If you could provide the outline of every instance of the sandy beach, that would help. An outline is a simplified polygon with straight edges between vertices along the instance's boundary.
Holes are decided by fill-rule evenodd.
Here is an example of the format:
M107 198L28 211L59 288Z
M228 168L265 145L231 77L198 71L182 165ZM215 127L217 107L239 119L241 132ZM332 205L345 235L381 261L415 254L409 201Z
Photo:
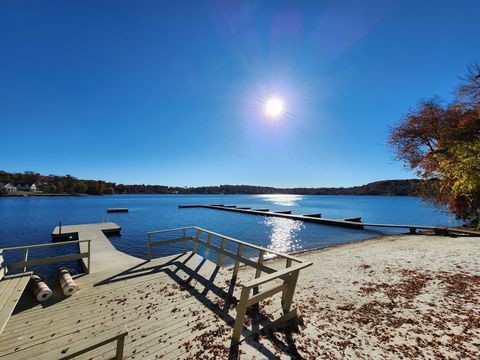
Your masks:
M393 235L304 253L299 256L315 263L300 275L295 299L303 316L303 326L299 326L299 332L286 336L280 332L268 334L259 338L265 357L321 359L415 359L419 358L440 359L477 359L480 350L480 238L470 237L447 237L416 235ZM250 340L241 345L242 358L259 358L256 341Z

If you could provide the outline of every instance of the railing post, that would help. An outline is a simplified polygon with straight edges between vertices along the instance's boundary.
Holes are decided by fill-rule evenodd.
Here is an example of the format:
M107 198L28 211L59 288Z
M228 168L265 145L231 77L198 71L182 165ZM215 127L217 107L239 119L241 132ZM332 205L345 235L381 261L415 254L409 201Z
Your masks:
M264 261L264 256L265 252L264 250L260 250L259 255L258 262L256 262L260 265L262 265ZM256 270L255 278L259 278L261 275L261 270L259 269ZM259 290L259 287L257 286L253 288L253 290L254 294L258 294Z
M91 262L91 240L88 240L87 245L88 256L87 261L87 269L86 273L89 274L91 269L90 270Z
M259 254L258 263L259 265L263 265L264 260L264 256L265 252L264 250L260 250ZM255 278L259 278L261 275L261 270L257 268Z
M285 281L287 285L287 289L283 291L282 298L282 308L285 316L290 310L295 290L298 277L299 273L299 270L295 270Z
M148 260L151 260L151 251L150 246L151 238L151 234L147 234L147 256Z
M124 345L125 339L125 335L123 335L118 338L117 339L117 344L116 351L115 360L121 360L123 359Z
M184 254L188 253L187 252L187 246L186 233L186 229L184 229L186 228L182 229L182 232L184 240Z
M194 243L193 245L193 249L192 253L196 254L197 253L198 243L197 241L199 240L201 232L200 230L197 230Z
M237 311L232 338L232 341L238 343L240 342L240 339L246 312L247 304L249 296L250 290L249 288L243 286L241 293L240 300L237 306Z
M207 240L207 244L210 245L212 241L212 235L210 234L208 234ZM205 258L207 258L209 253L209 249L210 250L208 246L205 249Z
M223 255L222 253L218 253L217 258L217 262L216 266L219 267L221 266L223 259ZM221 245L222 246L220 246L222 250L225 249L227 240L228 239L222 238Z
M288 258L287 257L286 268L287 268L291 267L292 263L292 259Z
M25 250L24 257L24 261L25 263L27 262L28 258L29 248L26 248ZM27 269L26 263L24 267L23 270L24 273L25 271L26 273Z
M238 272L240 261L237 259L235 262L235 264L233 272L233 277L237 277L238 273ZM239 258L242 254L244 246L244 244L240 243L242 244L239 244L237 252L237 256L239 256Z

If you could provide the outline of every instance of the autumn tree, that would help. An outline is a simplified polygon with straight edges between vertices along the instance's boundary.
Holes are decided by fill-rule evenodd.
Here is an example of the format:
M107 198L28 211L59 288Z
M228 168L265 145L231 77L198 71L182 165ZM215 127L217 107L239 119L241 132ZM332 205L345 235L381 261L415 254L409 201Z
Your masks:
M397 159L404 161L409 168L416 171L419 176L433 181L426 182L430 187L423 195L438 204L445 205L460 218L478 224L480 211L480 66L476 65L469 68L466 77L462 78L462 83L456 90L454 101L448 104L444 104L436 98L421 102L416 108L410 110L390 132L389 143L394 149Z
M78 181L74 183L73 188L73 192L79 194L87 192L88 188L86 184L82 182Z

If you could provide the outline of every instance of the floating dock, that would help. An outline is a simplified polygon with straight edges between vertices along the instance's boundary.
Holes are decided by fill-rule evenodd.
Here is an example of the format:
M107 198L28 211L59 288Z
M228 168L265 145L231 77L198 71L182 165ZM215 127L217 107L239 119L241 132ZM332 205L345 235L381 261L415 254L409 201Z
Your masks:
M128 208L108 208L107 211L107 213L114 213L123 212L127 212L129 211Z
M308 222L352 228L359 229L363 229L363 224L357 221L349 221L349 219L331 219L321 218L321 214L301 215L291 214L291 211L271 211L267 208L262 208L254 209L246 207L238 207L234 205L180 205L179 208L205 208L219 210L238 212L248 214L267 216L275 217L279 217Z
M248 207L238 207L234 205L229 205L227 206L219 204L211 205L201 205L179 205L179 208L204 208L218 210L237 212L247 214L275 217L280 217L289 219L326 225L359 229L364 229L365 227L382 228L390 228L407 229L411 233L416 233L417 230L433 231L437 235L443 235L456 234L474 236L480 236L479 232L456 228L420 225L387 224L369 223L361 222L361 217L353 217L342 219L334 219L322 218L320 213L301 215L292 214L287 211L279 211L275 212L268 209L252 209Z
M78 225L56 226L51 234L53 241L64 241L70 239L87 240L91 240L91 257L90 262L91 268L91 272L104 272L116 267L124 267L130 265L137 265L143 261L141 259L134 257L117 250L106 236L106 234L120 234L121 227L115 223L111 222L106 223L88 224ZM87 242L79 244L81 252L87 252ZM87 267L84 262L84 267ZM86 261L84 258L82 261Z

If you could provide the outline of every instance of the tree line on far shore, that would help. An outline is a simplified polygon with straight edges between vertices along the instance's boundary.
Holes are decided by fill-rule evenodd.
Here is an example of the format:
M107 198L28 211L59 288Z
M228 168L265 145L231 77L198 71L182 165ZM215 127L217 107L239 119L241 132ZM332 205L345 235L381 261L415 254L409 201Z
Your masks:
M313 195L366 195L415 196L421 194L425 185L423 180L414 179L404 180L388 180L373 182L365 185L352 187L292 188L282 188L247 185L228 185L193 187L180 187L160 185L128 185L98 180L86 180L78 179L70 175L61 176L57 175L44 175L31 171L20 173L11 173L0 170L0 183L23 184L35 184L40 191L52 194L85 194L92 195L115 194L290 194Z

